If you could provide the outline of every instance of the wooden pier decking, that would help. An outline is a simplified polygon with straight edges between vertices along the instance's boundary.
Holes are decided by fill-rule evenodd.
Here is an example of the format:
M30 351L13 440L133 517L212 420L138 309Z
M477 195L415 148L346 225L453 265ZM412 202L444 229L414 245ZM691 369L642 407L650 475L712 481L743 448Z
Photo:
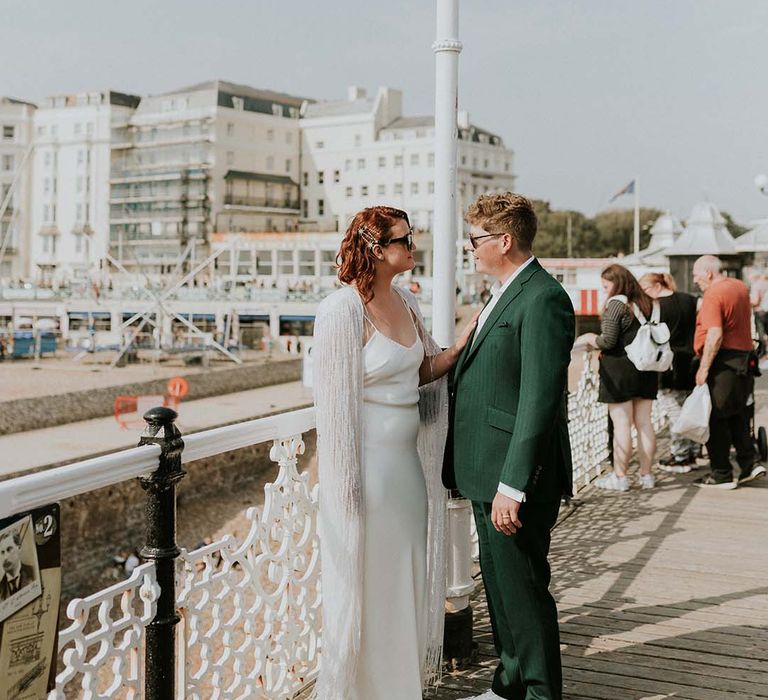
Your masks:
M656 490L607 493L590 487L580 493L577 506L564 514L554 532L551 552L552 588L560 613L565 698L572 700L659 700L666 698L693 700L743 700L768 697L768 478L732 491L704 490L691 485L693 479L707 472L700 470L687 475L660 477ZM496 658L481 584L473 602L479 657L472 667L444 676L442 687L431 698L451 700L477 695L489 689Z

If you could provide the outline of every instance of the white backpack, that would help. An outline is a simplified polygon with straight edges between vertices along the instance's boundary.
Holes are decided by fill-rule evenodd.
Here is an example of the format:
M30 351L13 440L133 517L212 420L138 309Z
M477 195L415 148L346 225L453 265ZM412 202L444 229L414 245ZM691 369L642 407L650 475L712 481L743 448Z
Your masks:
M635 316L641 325L633 341L624 348L629 359L639 371L646 371L665 372L672 366L673 358L673 352L669 344L670 332L667 324L660 321L660 304L654 299L651 318L647 319L636 304L631 304ZM612 299L618 299L627 304L627 298L623 295L617 295Z

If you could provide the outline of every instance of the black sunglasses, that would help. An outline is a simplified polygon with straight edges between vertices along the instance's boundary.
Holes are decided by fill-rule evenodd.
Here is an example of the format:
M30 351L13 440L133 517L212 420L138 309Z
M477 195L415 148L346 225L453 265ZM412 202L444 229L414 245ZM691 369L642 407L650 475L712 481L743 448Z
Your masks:
M469 240L471 245L473 249L477 249L478 246L477 241L484 238L493 237L499 236L504 234L486 234L478 236L474 236L471 234L469 234Z
M404 236L397 238L391 239L385 243L380 241L376 241L377 244L381 246L386 246L392 244L397 243L405 245L408 251L411 251L413 247L413 231L411 228L408 233Z

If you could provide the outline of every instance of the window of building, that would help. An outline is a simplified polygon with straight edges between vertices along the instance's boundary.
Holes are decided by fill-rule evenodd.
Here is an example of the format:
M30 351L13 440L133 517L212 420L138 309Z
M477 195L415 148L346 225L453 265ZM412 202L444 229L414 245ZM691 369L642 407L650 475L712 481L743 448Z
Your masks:
M361 170L365 169L366 165L366 163L365 158L359 158L357 161L357 170Z
M304 171L302 177L303 186L308 186L308 172Z
M322 199L318 199L317 202L317 212L318 216L323 216L325 207L324 206L324 200Z
M289 250L278 250L278 275L283 275L290 276L294 275L293 255L293 251Z
M338 184L340 181L340 171L338 170L334 170L334 183Z
M292 160L290 159L286 159L285 164L285 169L286 173L290 173L292 168Z
M78 176L76 182L76 190L79 194L80 193L84 190L83 189L84 180L82 176ZM46 178L46 193L47 191L48 181Z
M269 129L268 131L267 129L267 140L270 141L274 141L274 131L273 129Z
M324 184L324 171L318 171L317 174L317 181L320 185Z
M394 188L394 194L397 195L402 195L403 193L403 187L402 183L395 183Z
M363 185L362 187L361 185L361 196L363 197L367 197L369 192L369 189L367 185Z
M75 123L74 128L74 134L77 135L81 134L82 130L82 124L80 123Z
M395 155L394 158L394 165L395 167L399 167L403 165L403 156L401 155Z
M353 195L353 188L351 187L346 187L345 190L345 195L347 198L351 198Z
M344 168L347 172L351 170L352 163L351 159L346 159Z
M483 167L486 169L488 169L489 165L489 161L488 159L484 159Z
M82 222L83 220L82 215L83 211L83 207L82 203L77 203L76 206L76 221L78 222Z
M466 155L462 155L461 158L461 164L462 166L466 166L467 162L467 158Z
M226 154L226 161L227 165L231 165L234 164L234 152L229 150Z
M84 150L80 149L78 152L77 157L77 161L78 165L84 164L83 163L85 158L85 154Z
M235 126L233 122L228 122L226 128L226 132L228 137L233 137L234 135Z
M434 183L433 181L429 181L428 184L428 192L429 194L433 194L434 192Z
M504 168L505 172L509 172L510 168L510 164L509 162L505 162Z
M478 159L475 155L472 160L472 167L473 169L477 169L478 165Z
M336 272L336 253L333 251L321 251L320 270L320 274L323 276L335 276Z
M45 166L50 166L51 162L51 152L47 151L46 151L44 155L44 162Z
M286 131L285 134L285 143L287 144L291 144L293 140L293 133L290 131Z
M378 158L378 165L379 169L384 169L386 166L386 157L382 156Z
M90 176L87 176L85 182L85 190L87 193L91 191L91 180ZM56 184L57 182L55 178L53 184L54 190L54 194L56 191Z
M52 180L52 191L54 195L57 194L57 178L54 177Z
M78 234L76 235L75 236L75 252L77 253L81 253L82 251L82 235Z
M299 250L299 276L315 276L315 257L314 250Z
M354 145L358 148L361 144L362 139L360 134L355 134L354 139Z
M417 182L412 182L410 185L410 194L413 195L417 195L419 192L419 183Z
M324 142L322 141L317 141L315 144L315 148L319 150L324 148Z
M7 172L14 169L14 156L9 154L2 155L2 170Z
M274 168L274 157L272 156L268 156L266 160L266 169L271 172Z
M272 262L271 253L268 251L262 251L257 255L256 268L257 275L261 275L272 276Z
M428 166L432 167L433 165L434 167L435 159L435 154L433 153L428 153Z
M410 165L413 166L417 166L419 165L420 157L418 153L412 153L410 156Z
M13 140L15 136L15 127L12 125L3 125L3 140Z
M44 253L48 253L50 249L50 242L51 236L45 234L42 238L43 251Z
M302 214L303 218L308 218L308 201L309 200L305 199L302 202Z
M50 178L45 178L44 181L44 193L46 194L50 193Z
M283 112L282 105L274 103L273 102L272 108L272 112L274 116L282 116Z
M94 131L94 124L89 122L86 126L86 132L87 136L92 136Z
M50 221L50 206L46 204L44 205L43 206L43 221L46 223Z
M385 196L386 194L386 185L384 184L379 184L377 187L377 196Z
M41 126L43 125L37 127L37 134L39 135L43 135L46 133L46 129L45 126Z
M57 136L57 133L58 129L57 125L51 125L51 134L53 137Z

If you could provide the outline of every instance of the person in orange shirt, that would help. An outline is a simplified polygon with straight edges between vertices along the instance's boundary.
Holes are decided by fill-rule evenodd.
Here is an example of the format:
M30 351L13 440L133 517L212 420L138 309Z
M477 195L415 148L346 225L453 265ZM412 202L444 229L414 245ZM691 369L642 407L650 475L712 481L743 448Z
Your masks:
M706 255L697 259L693 268L693 281L705 293L697 316L694 340L694 353L701 358L695 381L697 385L709 384L712 403L710 422L710 435L707 446L712 473L695 482L698 486L725 489L731 489L765 475L765 467L755 464L756 455L753 440L750 433L747 403L753 391L754 381L750 366L750 357L754 349L751 331L751 306L748 288L743 282L723 274L721 261L714 256ZM740 472L738 478L734 481L730 453L731 445L735 448Z

